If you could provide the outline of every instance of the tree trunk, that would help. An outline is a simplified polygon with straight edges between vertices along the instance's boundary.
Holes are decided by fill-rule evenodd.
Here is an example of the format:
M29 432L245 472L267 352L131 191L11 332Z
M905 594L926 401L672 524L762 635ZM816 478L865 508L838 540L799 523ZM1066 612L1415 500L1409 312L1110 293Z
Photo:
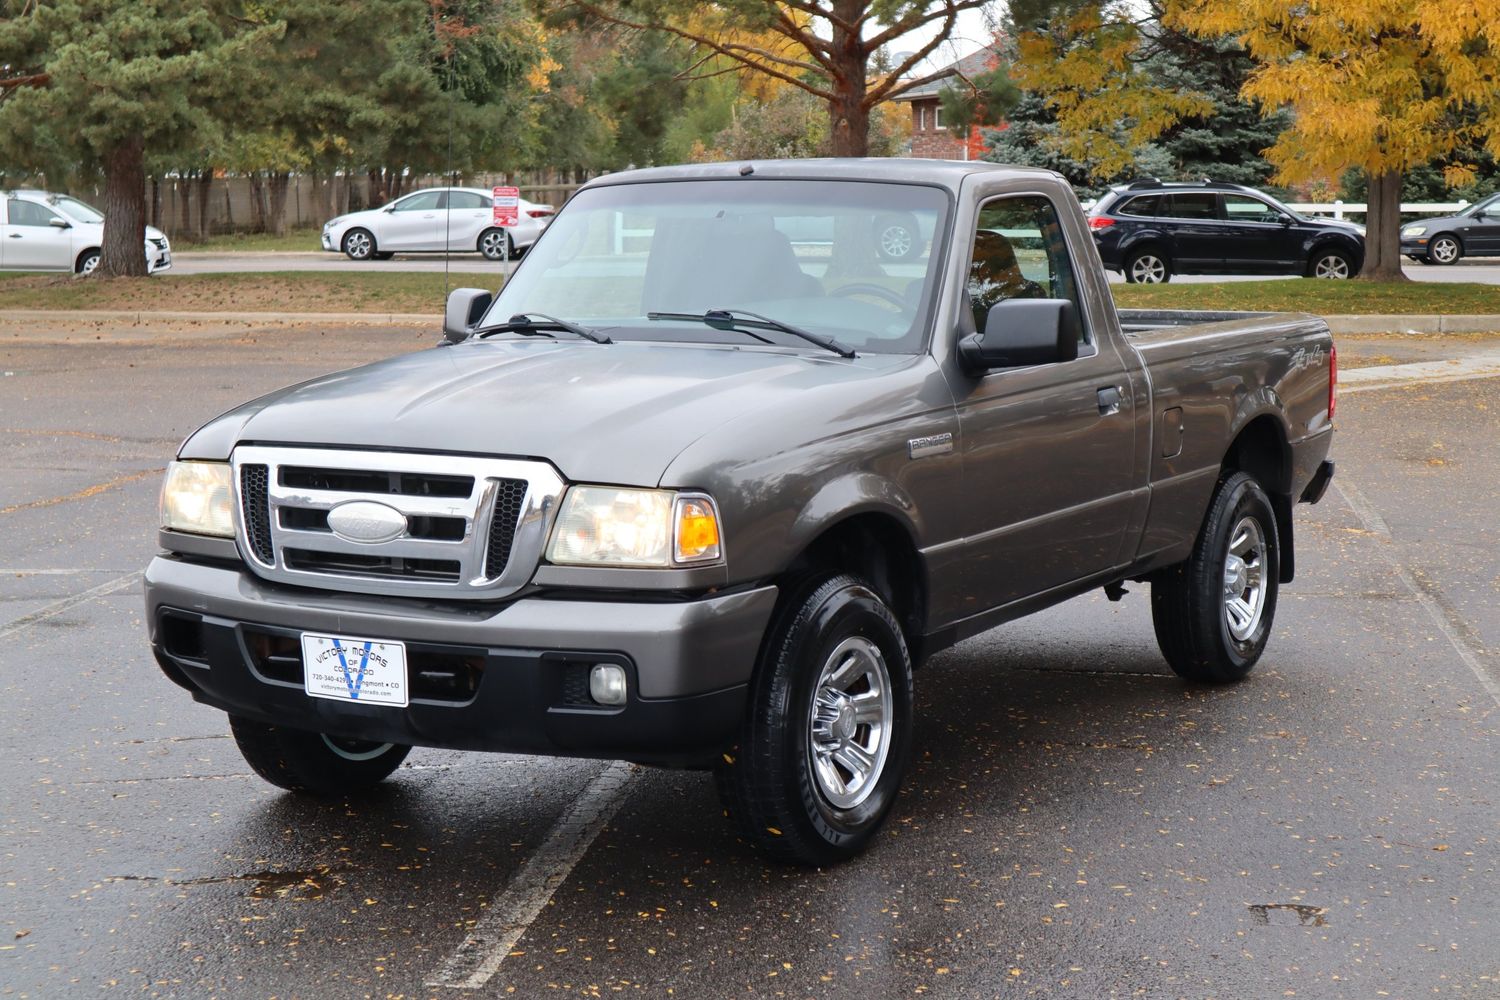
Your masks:
M277 236L285 235L287 228L286 211L290 173L283 171L270 173L267 184L269 196L268 215L268 231Z
M198 207L197 237L200 241L208 238L210 230L210 217L211 195L213 180L213 170L212 166L206 166L198 173L196 188Z
M104 157L105 179L105 213L106 221L100 262L96 273L107 276L146 276L147 266L144 250L145 203L144 140L137 134L122 141L107 151Z
M1397 282L1410 280L1404 275L1399 245L1402 174L1398 171L1388 171L1369 176L1367 200L1365 255L1360 277L1366 281Z
M840 157L863 157L868 153L869 108L864 105L869 55L857 30L851 33L833 22L830 58L832 62L830 80L835 96L829 103L831 154ZM844 21L859 25L865 4L836 0L834 6Z
M190 181L193 171L183 171L175 189L179 200L180 224L180 230L181 238L188 238L193 233L191 211L191 195L192 185Z

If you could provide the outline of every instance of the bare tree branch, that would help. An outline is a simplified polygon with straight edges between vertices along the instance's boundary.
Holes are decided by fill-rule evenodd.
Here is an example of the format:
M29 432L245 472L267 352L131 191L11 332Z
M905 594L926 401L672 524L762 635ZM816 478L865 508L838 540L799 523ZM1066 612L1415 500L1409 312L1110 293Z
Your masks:
M45 86L50 80L50 73L39 73L0 79L0 91L8 91L25 87L36 87Z
M947 38L956 22L957 12L950 10L941 32L920 49L909 56L867 92L864 102L867 108L923 85L953 75L952 68L944 69L913 80L902 81L901 77L938 48Z
M937 20L944 20L948 23L938 41L946 41L958 13L987 6L992 0L944 0L941 8L929 11L924 7L917 8L863 43L867 51L874 52L887 43L919 27Z
M820 74L824 72L823 68L815 64L786 59L754 47L722 42L714 38L667 23L633 21L608 12L596 4L580 0L575 5L601 20L627 28L643 31L658 30L674 35L735 60L752 69L797 87L825 100L833 101L837 97L831 90L818 87L799 77L754 58L755 54L770 57L778 64L807 69ZM744 54L733 49L746 49Z

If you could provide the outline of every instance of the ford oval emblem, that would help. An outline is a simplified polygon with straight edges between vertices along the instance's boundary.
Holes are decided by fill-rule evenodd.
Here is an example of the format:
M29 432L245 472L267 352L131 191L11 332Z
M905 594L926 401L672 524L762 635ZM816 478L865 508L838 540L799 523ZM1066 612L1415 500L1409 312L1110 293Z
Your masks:
M328 526L336 536L349 541L359 543L378 543L390 541L404 534L407 528L407 519L402 513L387 505L377 502L360 500L343 503L330 510L327 519Z

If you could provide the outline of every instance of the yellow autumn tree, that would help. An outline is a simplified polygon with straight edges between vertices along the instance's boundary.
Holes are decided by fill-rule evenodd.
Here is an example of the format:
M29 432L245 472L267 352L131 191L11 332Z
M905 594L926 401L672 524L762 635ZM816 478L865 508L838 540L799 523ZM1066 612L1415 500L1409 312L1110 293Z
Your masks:
M1143 44L1139 5L1133 0L1094 2L1032 0L1029 4L1010 5L1016 28L1016 58L1008 72L1016 86L1041 96L1052 113L1057 127L1049 138L1053 151L1085 165L1098 181L1117 175L1133 165L1138 151L1183 119L1212 113L1214 102L1203 94L1178 89L1155 80L1139 65ZM1030 21L1019 20L1023 9Z
M1170 0L1163 22L1205 36L1236 35L1257 63L1242 92L1269 110L1289 105L1295 120L1266 153L1283 184L1336 176L1350 168L1362 169L1369 181L1366 254L1362 277L1381 281L1403 280L1399 245L1401 179L1408 170L1464 148L1482 146L1500 156L1500 0ZM1449 181L1465 181L1465 167L1449 168Z

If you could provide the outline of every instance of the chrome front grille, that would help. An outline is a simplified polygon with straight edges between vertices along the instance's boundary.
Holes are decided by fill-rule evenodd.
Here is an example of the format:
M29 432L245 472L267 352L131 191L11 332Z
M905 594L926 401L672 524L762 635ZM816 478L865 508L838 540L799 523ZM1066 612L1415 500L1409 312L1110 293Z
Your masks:
M485 598L502 597L517 590L530 578L540 558L564 485L554 468L542 462L420 454L248 446L237 448L233 455L238 543L249 565L262 578L357 593Z

